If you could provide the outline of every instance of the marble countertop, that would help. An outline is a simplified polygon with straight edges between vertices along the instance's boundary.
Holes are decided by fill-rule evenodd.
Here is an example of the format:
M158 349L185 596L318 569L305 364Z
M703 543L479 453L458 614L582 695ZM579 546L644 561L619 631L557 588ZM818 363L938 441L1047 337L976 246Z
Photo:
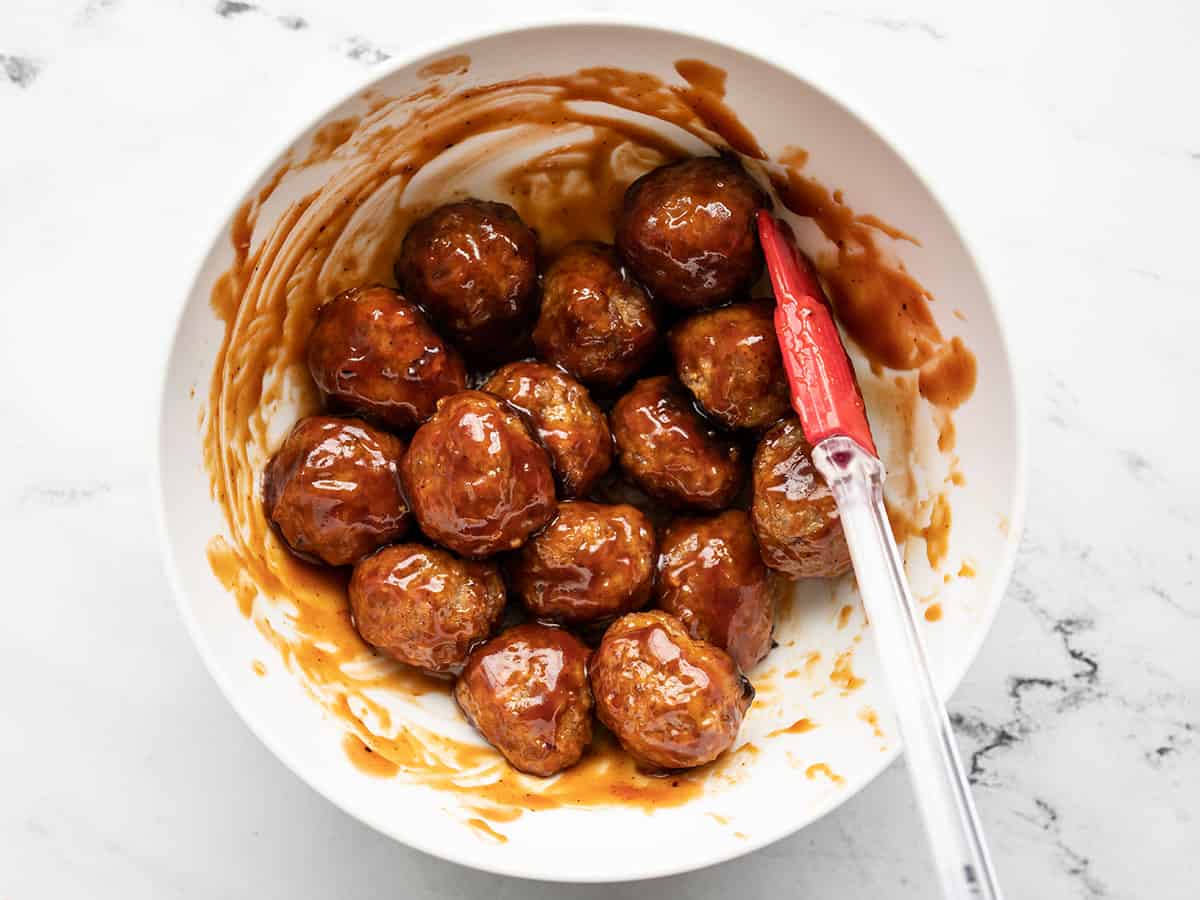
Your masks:
M468 871L399 846L339 812L293 776L246 730L205 672L179 621L157 549L149 479L159 364L180 296L179 267L215 227L224 200L266 148L391 57L438 42L447 26L421 5L360 0L6 0L0 12L0 378L0 547L8 579L0 637L0 898L418 897L932 897L937 892L903 765L801 834L728 865L659 882L608 887L529 884ZM1030 421L1031 483L1026 535L1007 600L980 657L950 705L1008 897L1193 897L1200 800L1200 471L1195 420L1183 416L1200 392L1200 288L1195 211L1200 204L1200 120L1193 107L1200 76L1200 7L1181 3L1023 0L985 7L931 0L772 4L742 0L734 23L727 4L655 3L655 19L783 55L854 97L922 164L975 243L1006 313ZM523 3L521 19L568 13L647 16L644 2ZM512 6L460 0L454 15L475 30L512 23Z

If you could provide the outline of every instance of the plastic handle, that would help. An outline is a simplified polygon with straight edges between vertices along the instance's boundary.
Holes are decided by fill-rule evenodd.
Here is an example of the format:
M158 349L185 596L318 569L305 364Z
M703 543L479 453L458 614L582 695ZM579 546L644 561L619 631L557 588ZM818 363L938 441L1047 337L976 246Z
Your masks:
M946 898L957 900L998 900L1001 895L946 713L938 695L919 634L917 607L907 586L901 559L891 532L883 503L883 467L879 460L848 437L828 437L813 448L813 462L833 491L851 555L858 585L897 714L908 767Z
M828 303L811 264L798 249L788 226L763 209L757 215L758 230L776 298L775 325L791 390L792 403L800 419L805 436L812 446L833 435L847 436L872 453L876 453L863 401Z

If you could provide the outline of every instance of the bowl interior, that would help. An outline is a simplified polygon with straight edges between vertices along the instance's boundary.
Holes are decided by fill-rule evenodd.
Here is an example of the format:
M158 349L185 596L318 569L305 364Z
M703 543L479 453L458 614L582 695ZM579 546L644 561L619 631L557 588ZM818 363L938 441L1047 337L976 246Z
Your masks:
M799 585L777 634L779 645L752 676L760 696L744 726L738 745L751 744L689 804L653 811L622 805L540 811L483 829L473 824L470 794L448 793L401 778L376 779L352 765L342 747L344 726L313 699L214 575L205 550L225 525L211 494L198 423L224 328L209 305L212 289L233 258L228 224L216 238L190 289L169 361L159 437L163 512L168 553L185 618L211 672L250 727L294 772L351 814L405 843L471 866L515 875L561 880L621 880L673 873L730 858L790 833L833 808L879 773L898 751L897 729L851 579ZM1021 487L1017 413L1008 358L985 286L958 232L925 185L886 142L846 108L800 78L754 56L682 34L618 26L558 26L496 35L457 46L398 68L371 85L373 96L407 96L428 85L428 63L456 55L470 56L469 71L446 76L452 85L486 84L538 72L560 73L598 65L645 71L677 83L674 61L696 57L728 71L727 100L773 157L793 145L809 151L806 173L843 192L848 203L916 236L921 246L898 242L888 247L934 296L932 311L943 334L961 336L978 361L978 385L970 400L954 413L957 439L952 453L938 451L938 419L894 390L892 372L873 375L860 363L869 406L892 472L908 470L927 496L943 494L953 515L948 547L935 567L919 534L907 543L907 560L916 591L931 612L923 636L947 693L974 658L1001 595L1011 559ZM458 740L474 739L450 705L440 696L402 707L402 713ZM302 153L321 127L362 109L361 95L327 112L291 145ZM273 196L267 221L305 190L299 182ZM285 428L294 416L281 407L272 428ZM245 195L252 198L268 181L271 165ZM802 718L817 724L812 730L787 729ZM810 230L800 229L805 243L819 240Z

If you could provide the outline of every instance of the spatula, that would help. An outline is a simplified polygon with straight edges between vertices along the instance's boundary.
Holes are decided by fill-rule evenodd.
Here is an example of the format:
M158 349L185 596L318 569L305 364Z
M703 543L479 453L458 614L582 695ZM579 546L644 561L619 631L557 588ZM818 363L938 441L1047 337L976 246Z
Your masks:
M878 456L854 373L813 266L798 248L789 226L767 211L758 211L757 227L776 299L775 324L794 407L812 451L813 463L830 487L837 504L860 593L899 722L908 768L946 898L1000 898L1000 891L947 716L936 689L918 627L918 614L883 504L884 468Z

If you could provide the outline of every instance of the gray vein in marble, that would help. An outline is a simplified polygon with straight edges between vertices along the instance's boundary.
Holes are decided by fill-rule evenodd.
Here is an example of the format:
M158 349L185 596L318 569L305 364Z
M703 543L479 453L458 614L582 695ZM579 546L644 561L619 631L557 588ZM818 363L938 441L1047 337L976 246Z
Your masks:
M863 20L866 24L883 28L893 32L920 32L934 40L941 41L946 38L946 33L928 23L916 20L885 17L873 17Z
M361 35L351 35L342 40L338 46L342 54L350 59L369 66L383 62L391 58L391 54ZM214 8L216 14L225 19L231 19L252 13L271 15L268 11L257 5L239 0L218 0ZM286 29L294 31L298 31L309 27L309 22L301 16L289 15L272 15L274 21Z
M1200 618L1200 610L1190 608L1179 601L1167 590L1158 584L1150 583L1147 588L1151 594L1166 603L1178 612L1187 617L1193 619Z
M57 507L71 507L78 506L98 500L112 493L112 483L101 481L76 483L72 482L49 482L34 484L26 488L19 498L19 505L27 505Z
M1067 385L1066 381L1060 377L1054 375L1052 388L1048 398L1052 409L1048 417L1048 421L1064 429L1070 429L1077 418L1078 398Z
M40 62L32 58L18 55L0 54L0 67L8 81L20 88L28 88L34 81L40 73L42 66Z
M79 23L86 23L93 20L102 14L114 8L118 5L119 0L89 0L80 13L78 19Z
M1154 474L1150 461L1138 451L1126 449L1119 452L1123 459L1126 467L1137 481L1146 482Z
M348 38L343 42L343 52L349 58L367 65L371 65L385 61L391 58L390 54L360 36L355 35Z
M1073 689L1064 681L1058 683L1068 692L1066 699L1070 706L1076 706L1089 699L1088 695L1098 682L1100 665L1094 655L1078 646L1077 637L1095 629L1095 621L1089 617L1076 616L1058 617L1038 601L1036 594L1028 585L1014 576L1011 585L1011 592L1017 600L1025 605L1059 637L1065 651L1071 659L1081 666L1073 674L1073 679L1078 682ZM1091 547L1081 547L1076 550L1079 559L1084 562L1091 556Z
M1107 886L1091 872L1091 859L1075 849L1066 842L1062 833L1062 824L1059 811L1043 798L1034 797L1035 812L1033 816L1017 814L1038 827L1050 837L1061 858L1066 872L1077 880L1083 891L1082 896L1089 898L1107 897L1109 893Z
M254 11L258 9L256 5L244 2L240 0L219 0L213 9L217 15L223 18L231 18L245 13Z
M1179 753L1184 749L1192 746L1196 738L1197 725L1187 722L1179 723L1180 730L1167 735L1163 743L1146 753L1145 757L1150 764L1156 768L1161 768L1170 758Z
M950 716L956 731L972 740L976 745L969 755L968 777L972 784L993 787L1001 786L998 777L989 771L989 762L996 753L1010 748L1036 732L1040 726L1039 719L1026 708L1027 697L1042 691L1052 698L1058 712L1073 710L1106 695L1100 687L1100 663L1094 652L1085 646L1084 636L1095 630L1095 620L1083 615L1058 616L1040 603L1035 593L1016 573L1011 582L1010 595L1033 612L1036 618L1058 639L1073 670L1068 676L1057 678L1039 674L1011 675L1007 681L1007 695L1011 702L1010 715L1000 723L992 722L977 714L956 712ZM1063 549L1086 563L1091 553L1091 547L1067 547Z
M309 21L302 16L287 14L274 15L257 5L237 0L219 0L214 9L217 15L226 19L237 18L249 13L268 15L279 25L288 31L299 31L309 28Z

